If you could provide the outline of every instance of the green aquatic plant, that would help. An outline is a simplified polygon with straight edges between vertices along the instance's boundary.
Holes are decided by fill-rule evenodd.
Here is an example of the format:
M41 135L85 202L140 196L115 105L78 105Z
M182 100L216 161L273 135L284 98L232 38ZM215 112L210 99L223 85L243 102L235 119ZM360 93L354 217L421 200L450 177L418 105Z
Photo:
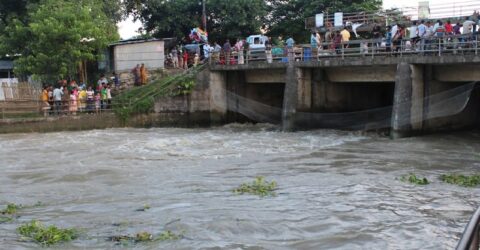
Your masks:
M441 175L440 179L444 182L451 184L453 184L465 187L474 187L478 185L480 185L480 175L472 175L468 176L455 174L451 174L447 175Z
M156 238L154 239L157 241L163 241L174 240L178 240L182 238L182 234L176 234L168 230L163 232Z
M18 210L22 208L22 207L23 206L12 203L8 203L6 208L1 211L0 213L4 215L11 215L16 214Z
M423 177L424 178L418 177L412 173L408 174L410 175L406 175L402 176L400 180L404 182L407 182L418 185L425 185L429 184L429 182L427 178Z
M0 224L12 221L13 219L12 217L4 216L0 216Z
M108 238L108 242L109 241L117 242L122 244L137 243L147 242L160 241L178 240L182 238L182 234L176 234L170 231L165 231L160 234L156 236L148 232L144 231L140 232L133 236L131 235L124 235L112 236Z
M153 235L147 232L139 232L141 233L137 233L134 239L135 242L140 242L153 241Z
M274 192L277 188L277 184L275 181L267 182L263 176L259 176L255 178L255 180L251 183L244 183L239 187L233 190L234 193L239 194L250 194L257 195L262 197L267 196L274 196L277 194Z
M76 239L78 236L78 231L75 229L62 229L57 227L53 225L49 226L45 226L40 222L36 220L33 220L29 223L27 223L17 228L19 234L32 240L35 242L45 246L50 246L62 242L67 242Z

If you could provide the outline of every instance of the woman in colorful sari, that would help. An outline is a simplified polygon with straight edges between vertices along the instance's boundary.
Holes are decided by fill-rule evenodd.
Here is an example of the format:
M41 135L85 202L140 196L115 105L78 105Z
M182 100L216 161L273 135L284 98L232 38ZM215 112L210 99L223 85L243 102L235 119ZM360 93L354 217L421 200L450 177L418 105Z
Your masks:
M144 64L142 63L140 70L141 85L146 85L147 83L147 70Z

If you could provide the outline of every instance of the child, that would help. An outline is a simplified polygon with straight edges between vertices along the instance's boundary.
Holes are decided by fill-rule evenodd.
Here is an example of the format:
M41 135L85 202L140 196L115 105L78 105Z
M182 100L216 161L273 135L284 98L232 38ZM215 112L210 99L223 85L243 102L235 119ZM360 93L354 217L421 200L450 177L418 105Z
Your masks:
M70 93L70 101L69 110L72 115L76 115L77 109L78 109L77 104L77 95L75 93L75 87Z
M100 92L97 92L96 96L95 97L95 109L97 114L99 113L101 105L101 97Z

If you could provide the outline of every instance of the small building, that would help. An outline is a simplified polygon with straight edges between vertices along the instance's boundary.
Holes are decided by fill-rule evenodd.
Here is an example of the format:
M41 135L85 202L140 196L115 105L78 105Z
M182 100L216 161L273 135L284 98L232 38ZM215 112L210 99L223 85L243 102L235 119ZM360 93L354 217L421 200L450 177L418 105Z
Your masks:
M108 59L103 65L98 66L106 71L114 71L120 73L130 71L138 64L145 64L148 70L164 69L165 65L165 43L167 39L132 39L128 40L124 40L114 43L109 46Z
M14 65L12 60L0 60L0 79L4 79L13 78L13 71Z

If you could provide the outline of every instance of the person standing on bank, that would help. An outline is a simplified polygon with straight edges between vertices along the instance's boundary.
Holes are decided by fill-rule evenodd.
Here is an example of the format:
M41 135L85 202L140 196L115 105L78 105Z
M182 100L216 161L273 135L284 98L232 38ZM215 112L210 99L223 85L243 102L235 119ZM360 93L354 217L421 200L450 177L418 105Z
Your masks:
M146 68L144 64L142 63L140 70L140 73L141 85L146 85L147 83L148 73Z
M133 76L134 74L134 84L135 86L139 86L140 84L140 66L138 63L135 68L132 71Z

